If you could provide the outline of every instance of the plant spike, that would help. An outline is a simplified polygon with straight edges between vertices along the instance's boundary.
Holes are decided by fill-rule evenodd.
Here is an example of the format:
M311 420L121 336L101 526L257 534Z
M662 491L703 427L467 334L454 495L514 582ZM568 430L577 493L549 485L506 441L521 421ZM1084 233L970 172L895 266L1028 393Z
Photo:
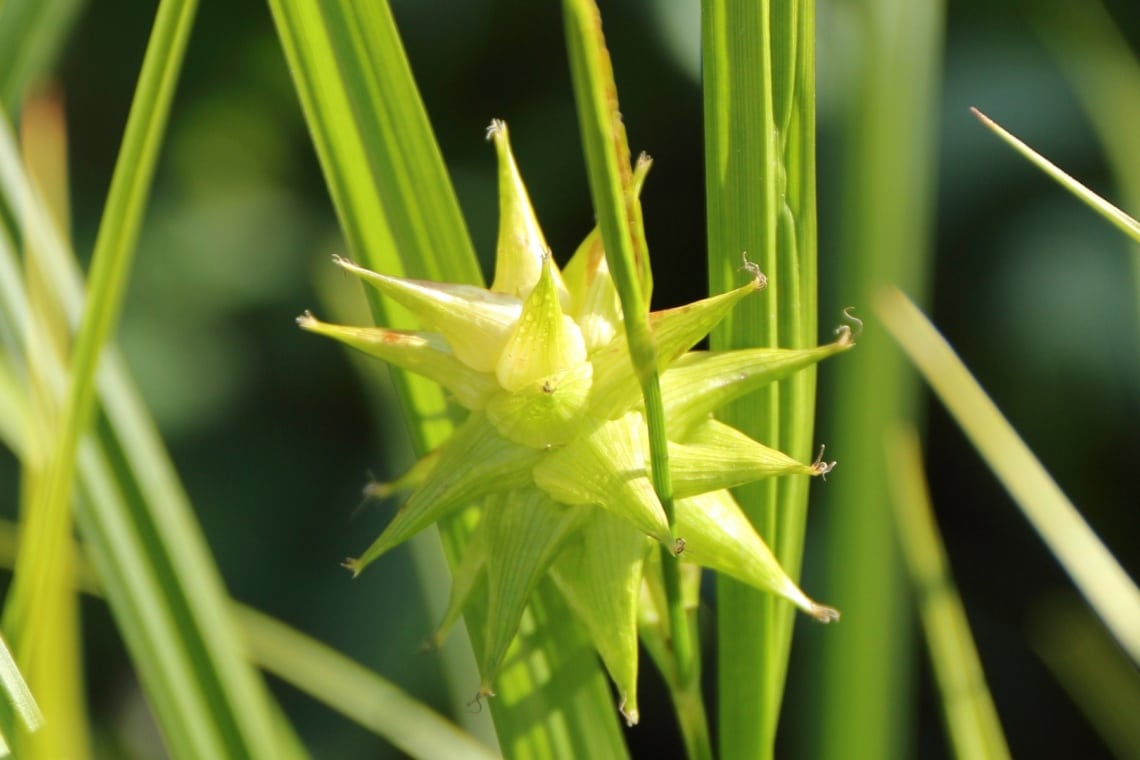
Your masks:
M428 645L437 647L464 608L485 604L482 670L477 699L494 694L496 677L506 677L508 652L533 591L544 577L551 577L585 627L619 691L621 713L631 725L639 719L636 685L639 618L645 588L658 589L665 608L681 600L681 568L695 564L713 568L756 588L783 596L820 621L836 620L838 613L809 599L782 568L725 487L775 476L804 477L826 474L830 465L797 461L707 417L713 410L763 383L789 375L853 344L847 334L830 346L801 351L687 352L735 306L764 285L756 271L736 290L678 308L644 315L643 324L656 335L652 375L665 377L656 404L660 412L680 420L664 443L676 462L678 494L674 528L657 482L651 426L638 377L630 372L631 348L613 280L596 231L587 236L563 278L552 256L540 250L542 236L513 161L505 124L496 121L489 132L499 158L501 218L495 285L505 292L377 274L338 257L335 262L419 315L429 333L329 325L306 313L299 321L302 328L335 339L438 382L472 412L452 437L383 494L408 486L412 492L387 528L360 557L345 564L355 573L432 522L479 506L479 523L458 568L448 608ZM669 597L667 567L676 572L676 595ZM638 189L648 164L642 161L634 174Z

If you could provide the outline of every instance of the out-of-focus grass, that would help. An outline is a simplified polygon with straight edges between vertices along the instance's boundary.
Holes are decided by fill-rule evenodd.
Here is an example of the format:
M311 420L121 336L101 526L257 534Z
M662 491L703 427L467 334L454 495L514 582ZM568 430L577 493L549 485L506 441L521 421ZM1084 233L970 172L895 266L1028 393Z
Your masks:
M17 560L13 587L5 603L4 627L20 636L16 649L52 726L19 748L27 757L87 756L91 751L81 695L73 553L70 542L72 509L87 539L121 627L175 753L188 756L230 751L278 753L290 757L301 753L293 735L243 656L219 606L225 596L214 568L177 496L158 467L132 469L131 453L161 460L161 447L140 422L137 408L124 411L131 394L113 353L105 350L117 319L182 58L196 5L168 0L159 9L92 258L91 287L85 298L63 234L23 169L6 122L0 135L0 190L27 249L28 297L16 289L5 290L0 313L26 331L34 404L23 446L26 496L21 515L26 536ZM6 229L2 254L10 271L18 269ZM68 345L64 327L51 332L44 327L72 320L75 347ZM97 395L101 395L108 426L94 425ZM53 420L35 413L45 408L53 410ZM6 346L19 361L20 348Z
M0 103L7 114L17 114L20 110L29 85L37 81L44 71L49 70L85 4L84 0L5 0L0 6Z
M896 530L907 566L920 618L939 687L943 713L951 745L959 758L1006 760L1010 755L979 659L966 615L955 587L933 512L917 433L914 427L901 425L888 433L884 448L884 455L894 475L890 480L891 499Z
M895 289L884 290L876 300L876 312L946 406L1080 590L1134 661L1140 664L1140 590L990 400L937 331L905 296Z
M232 609L248 655L259 666L372 731L412 757L421 758L460 757L484 760L500 756L385 679L329 647L250 607L237 604ZM0 567L11 568L18 552L19 530L16 524L0 518ZM77 544L73 549L76 555L75 591L100 597L96 574ZM4 438L4 443L15 448L22 446L18 438ZM28 699L27 694L19 694L17 698ZM5 398L0 390L0 403ZM23 398L14 402L23 405Z
M1068 594L1059 594L1056 598L1044 600L1033 609L1028 625L1029 642L1084 716L1094 727L1115 756L1121 758L1140 757L1140 726L1134 718L1140 713L1140 679L1133 664L1083 602Z
M829 376L830 392L824 396L826 443L840 465L822 493L827 538L825 546L827 581L822 596L845 613L841 625L822 638L812 702L821 712L807 724L816 753L823 757L901 758L912 753L914 645L904 579L893 535L886 483L892 475L881 457L884 435L896 421L921 419L915 376L870 316L856 352ZM832 273L836 301L824 306L833 313L852 305L864 316L874 291L886 283L897 283L923 300L930 287L937 134L945 7L940 0L909 2L836 3L835 8L850 25L852 48L843 73L850 88L840 124L842 160L840 223L833 231L838 260Z
M1051 49L1072 90L1091 122L1105 152L1125 206L1133 210L1133 215L1140 213L1140 163L1136 159L1140 150L1140 60L1099 0L1070 4L1054 0L1043 4L1034 19L1044 39ZM1140 313L1140 224L1131 227L1133 268L1136 296L1136 313Z

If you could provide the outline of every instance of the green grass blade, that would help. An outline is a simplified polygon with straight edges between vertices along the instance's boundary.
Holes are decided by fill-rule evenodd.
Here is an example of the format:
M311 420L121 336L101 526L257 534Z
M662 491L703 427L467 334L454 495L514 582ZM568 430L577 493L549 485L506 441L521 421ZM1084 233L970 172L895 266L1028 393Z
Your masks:
M988 128L1014 149L1071 193L1114 225L1135 242L1140 244L1140 222L1104 199L1082 184L975 108L971 108L971 112Z
M1028 637L1032 647L1105 743L1114 758L1140 758L1140 724L1134 719L1140 712L1140 673L1084 603L1073 594L1049 599L1032 612L1028 627Z
M944 716L955 757L1006 760L1010 754L985 678L967 619L950 572L944 548L935 522L923 468L921 449L915 428L901 426L888 434L884 453L895 475L890 481L896 528L908 569L941 697Z
M655 343L649 327L647 294L642 292L649 264L639 200L635 189L629 148L619 110L613 73L601 28L600 14L594 0L566 0L563 4L571 71L592 197L608 263L618 290L633 369L641 384L648 426L653 484L671 529L674 522L673 494L668 459L668 448ZM696 648L683 604L678 563L669 548L661 547L661 563L668 609L671 644L675 659L676 689L699 699L699 684L697 680ZM683 729L698 732L687 740L691 746L709 748L708 730L698 718L704 715L703 709L680 721ZM692 702L678 699L674 703L678 706Z
M0 355L0 440L20 458L24 448L24 438L27 428L27 404L23 390L1 352ZM24 729L33 732L43 726L43 714L19 668L7 642L0 636L0 684L6 699L24 725ZM1 541L0 555L5 554L4 549L10 549L6 556L8 567L15 563L15 541ZM9 750L5 737L12 727L7 719L5 723L6 731L0 734L0 757L7 757Z
M41 569L52 566L56 575L50 578L53 594L46 595L39 621L28 618L27 627L13 624L13 634L33 643L18 650L22 663L34 681L45 711L51 716L52 729L26 742L21 732L12 737L21 754L49 757L63 755L80 758L90 755L81 662L78 602L72 588L72 556L49 554L51 546L30 542L29 565ZM21 515L33 514L50 474L50 455L59 423L58 397L61 385L50 372L68 350L70 332L64 314L53 296L41 247L31 235L25 241L25 281L30 319L25 321L24 355L29 396L25 450L21 459ZM22 150L29 174L43 190L50 211L56 219L67 217L65 147L62 112L41 100L30 100L25 106L22 127ZM37 621L49 627L36 627Z
M770 3L706 0L702 4L702 38L709 285L710 293L724 292L737 283L743 253L776 281L776 186L773 166L777 166L772 80ZM732 580L717 577L718 640L719 754L727 760L772 757L779 700L772 664L778 656L773 610L781 602ZM712 350L778 345L778 302L771 288L740 303L710 336ZM779 429L779 387L771 386L732 405L720 417L757 440L776 447ZM737 498L760 534L772 545L775 535L776 479L734 491Z
M41 728L44 722L44 717L5 640L0 636L0 685L23 725L24 730L33 732ZM6 756L8 752L8 745L4 742L0 757ZM4 737L0 736L1 743Z
M254 609L235 603L233 608L250 660L382 737L412 757L433 758L442 757L489 758L498 756L421 703L411 698L389 682L317 641ZM12 568L18 544L17 525L0 519L0 567ZM92 569L86 562L80 561L77 574L78 590L101 597ZM20 439L1 436L2 443L17 451L23 448ZM27 403L23 398L8 398L16 405Z
M28 517L30 535L36 536L35 551L28 551L18 563L15 584L5 612L6 620L19 619L33 631L39 630L49 605L57 595L51 587L52 563L69 529L68 511L79 442L93 414L95 403L95 371L104 345L108 341L119 312L153 168L192 19L194 4L167 3L160 9L139 84L93 256L91 279L92 297L87 300L76 338L55 445L42 488L38 488L36 502Z
M12 637L17 654L52 721L52 728L27 749L37 756L86 755L84 713L79 704L78 613L70 579L72 558L67 551L77 452L95 409L95 369L118 315L153 167L193 14L193 7L167 3L160 9L144 65L92 260L92 291L78 329L58 420L38 426L47 456L42 462L25 459L23 517L29 537L18 560L13 585L4 610L4 625ZM29 355L42 356L46 351L41 334L31 333ZM27 268L34 284L40 278L32 257ZM33 303L33 320L45 313ZM28 235L28 246L38 247L38 241ZM13 207L18 218L27 207ZM43 362L33 362L38 374Z
M474 760L486 760L499 756L424 705L410 698L397 687L341 654L264 614L243 606L238 615L251 655L263 668L299 688L389 741L412 758L470 758Z
M356 3L343 0L315 3L310 0L268 0L340 223L354 257L370 268L390 274L477 284L482 278L449 181L417 91L387 3ZM568 609L549 584L542 584L531 606L532 618L543 623L521 640L517 667L505 670L498 683L499 698L490 702L499 740L507 755L622 756L625 751L606 682L581 630L570 620ZM450 410L439 387L396 371L393 375L420 455L433 448L451 433ZM449 564L456 567L469 531L456 520L442 526L441 533ZM376 321L390 327L414 327L406 312L369 297ZM481 650L484 621L476 610L464 616L476 650ZM478 684L460 684L457 688L466 694L456 701L468 702ZM574 679L556 679L558 671L573 666ZM446 596L446 588L429 592Z
M389 274L477 283L482 280L469 239L386 2L365 6L341 2L319 3L289 0L270 0L269 4L337 216L353 257L369 268ZM453 431L453 412L439 386L396 368L390 368L390 374L405 413L414 448L419 456L439 446ZM447 587L429 580L443 577L430 558L439 555L429 535L411 544L428 608L438 611L447 608ZM418 327L407 311L365 290L375 323L404 330ZM454 535L442 534L448 558L458 557L467 538L458 529ZM473 656L450 647L447 656L467 660L458 671L446 670L450 682L459 673L476 673ZM456 711L469 701L468 684L449 683ZM440 215L433 223L415 203L432 203ZM354 21L356 13L380 14L365 28Z
M17 113L21 105L27 86L47 71L84 6L84 0L4 0L0 5L0 103L8 114Z
M171 749L184 757L216 757L231 753L297 755L291 736L280 724L254 671L244 663L236 637L226 621L223 587L155 431L147 421L126 378L120 361L112 351L103 361L98 381L110 427L120 432L117 445L141 477L131 493L139 497L127 508L123 499L81 498L78 517L94 557L101 557L114 612ZM48 278L71 321L79 320L83 299L78 270L19 167L10 131L0 129L0 182L6 199L29 224L24 233L42 246ZM18 325L28 322L27 300L5 291L3 309ZM6 269L14 268L14 251L6 244L0 254ZM185 36L184 16L165 20ZM85 476L88 445L77 459L80 476ZM63 367L55 366L55 382L61 388L65 380ZM103 490L113 493L120 487L109 477ZM159 72L157 85L163 90L172 83ZM143 126L138 131L150 136L152 144L156 134Z
M226 751L207 693L224 708L227 700L216 698L221 689L202 685L215 679L242 679L244 667L219 672L196 653L225 644L228 628L209 602L219 593L209 582L217 583L216 570L210 565L174 560L172 571L154 534L161 534L142 510L128 509L105 456L86 445L77 462L83 495L77 515L91 555L109 559L100 576L110 596L111 606L166 740L179 757L210 757ZM164 491L155 502L168 512L184 511L179 525L165 531L167 545L178 545L180 554L197 551L206 556L202 538L184 498ZM81 296L77 266L57 250L52 277L73 320L78 316ZM113 351L107 357L100 377L105 402L108 388L125 382L121 361ZM15 382L3 384L10 390L0 407L23 417L28 404L23 390ZM5 442L17 455L26 456L25 427L6 419L0 429L17 437L5 437ZM10 315L20 324L29 319L22 292L15 305L7 299L3 305L6 317ZM91 504L98 505L100 513L110 514L96 524L101 530L83 524ZM192 616L174 613L172 605L192 598L199 608ZM160 479L170 471L169 463L147 461L144 469ZM0 261L12 262L15 255L6 239L0 239ZM61 363L53 364L51 383L60 388L65 379ZM177 587L191 578L198 585L197 594L189 597ZM212 641L204 646L187 642L202 634L202 620L210 621L204 635ZM155 445L155 440L129 439L132 447ZM121 414L113 404L108 412L114 420ZM240 656L235 638L227 646ZM6 152L0 139L0 166ZM140 532L153 537L143 542Z
M809 702L820 707L819 720L804 728L813 755L889 758L910 757L914 707L913 620L906 606L906 583L889 513L886 472L881 453L885 431L896 421L919 417L918 380L878 325L869 319L856 352L834 367L827 407L836 411L826 431L828 448L840 462L840 469L821 492L826 534L826 587L818 593L846 614L841 624L824 636ZM858 48L843 69L849 73L837 151L843 158L834 278L838 301L825 307L867 309L877 288L894 282L917 294L926 293L931 254L936 167L936 130L943 37L944 0L919 0L903 3L881 0L874 2L844 2L843 11L859 18Z
M896 289L887 289L876 299L876 312L950 412L1101 619L1136 663L1140 663L1140 590L1085 521L957 357L949 345L912 302Z
M29 422L20 382L5 353L0 352L0 439L6 442L18 459L22 458L22 441L25 430ZM19 441L20 448L16 448L13 441ZM7 257L0 257L1 262Z
M805 348L817 345L818 322L815 135L815 12L813 3L786 3L773 6L774 117L778 126L786 188L777 212L777 266L774 273L781 291L777 294L779 318L778 343L783 348ZM817 368L813 365L784 380L779 391L780 409L779 449L802 461L810 461L815 454L813 442ZM777 513L775 549L783 566L794 579L799 577L804 548L809 478L786 478L777 483ZM784 688L795 610L788 604L775 605L777 643L772 682L779 693Z
M706 185L708 215L710 292L722 292L738 283L743 253L769 277L770 288L738 306L712 335L713 349L759 346L805 347L815 345L817 324L816 274L814 6L805 2L780 3L707 0L702 4ZM789 604L726 579L718 579L718 636L721 753L726 757L769 757L773 752L790 644L793 613ZM816 372L811 368L734 404L723 417L753 437L803 460L811 460ZM808 479L787 477L736 490L737 498L790 574L797 578L802 555Z
M353 256L367 267L387 274L474 284L483 282L474 252L386 3L359 4L340 0L320 4L305 0L270 0L270 7L336 212ZM449 409L439 386L393 368L393 378L410 416L414 443L420 455L436 447L450 434ZM415 328L416 323L405 310L368 292L376 322L398 329Z

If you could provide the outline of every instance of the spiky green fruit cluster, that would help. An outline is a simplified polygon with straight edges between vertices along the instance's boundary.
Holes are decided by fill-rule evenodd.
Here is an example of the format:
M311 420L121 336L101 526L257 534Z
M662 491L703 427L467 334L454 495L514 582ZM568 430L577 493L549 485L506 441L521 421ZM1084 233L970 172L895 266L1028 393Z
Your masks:
M650 480L648 434L640 387L633 371L618 297L596 229L591 233L561 272L551 256L511 152L506 125L496 120L487 131L499 159L500 219L495 276L491 289L405 279L372 272L338 256L334 262L418 316L424 331L331 325L305 313L299 325L440 383L470 414L446 443L415 466L400 485L415 487L388 526L362 555L345 563L354 573L436 521L475 505L481 516L455 576L449 608L433 640L439 642L472 598L487 604L480 694L489 694L534 588L548 573L584 625L621 695L621 712L631 724L637 721L638 626L655 624L661 585L655 542L671 547L681 561L707 567L785 598L820 621L835 620L839 614L810 600L784 571L727 489L768 477L821 475L831 468L826 462L802 463L711 417L716 408L853 345L849 330L832 344L805 350L755 349L721 352L690 351L739 301L761 289L766 281L752 264L742 268L748 281L730 292L649 315L660 369L675 501L675 524L671 526ZM647 159L636 168L638 185L648 169ZM471 592L485 583L485 595Z

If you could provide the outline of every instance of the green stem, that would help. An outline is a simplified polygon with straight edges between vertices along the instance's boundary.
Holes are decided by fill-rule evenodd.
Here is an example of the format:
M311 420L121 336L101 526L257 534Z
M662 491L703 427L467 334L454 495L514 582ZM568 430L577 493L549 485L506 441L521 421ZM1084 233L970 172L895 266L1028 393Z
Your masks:
M713 754L711 741L708 730L708 722L698 679L694 679L686 686L675 685L672 692L675 711L678 717L687 757L691 760L712 760Z
M806 0L775 2L768 0L703 0L702 33L710 292L729 290L738 281L742 252L766 274L771 286L761 296L742 302L711 335L713 349L764 347L804 348L816 345L816 286L814 5ZM794 610L788 603L723 577L718 580L718 627L720 751L724 757L761 758L773 755L790 647ZM810 368L734 403L722 417L755 438L806 462L811 457L815 402L815 372ZM808 490L807 478L784 478L734 490L734 495L790 577L797 578L802 554Z
M621 302L631 358L644 395L649 438L653 484L672 530L674 519L673 500L655 344L649 327L646 294L650 282L648 257L626 135L618 109L617 94L597 6L590 0L563 0L572 75L593 202L597 215L607 259ZM694 647L681 598L678 562L667 546L661 556L673 649L679 680L684 685L694 674Z
M708 213L710 293L727 290L735 285L743 252L767 275L772 286L759 296L744 300L709 336L713 350L777 345L778 306L784 280L776 254L777 171L781 163L776 153L769 1L706 0L702 4L702 30L706 181ZM722 576L717 580L719 729L719 747L722 758L771 758L780 697L775 679L780 655L775 618L780 604L774 597ZM781 387L773 385L735 403L720 416L755 439L779 446ZM734 490L734 494L761 536L776 550L777 480Z
M694 647L694 636L690 635L682 594L679 563L674 553L676 547L660 546L661 565L669 617L671 639L677 671L677 685L685 692L692 691L695 682L699 701L699 681L695 677L697 671ZM666 514L671 533L675 522L675 511L668 457L663 408L658 374L654 371L643 385L650 436L651 470L654 486ZM707 735L707 728L701 726L701 731ZM683 734L686 722L682 719ZM704 709L702 705L701 714L703 720Z
M826 597L859 614L844 618L841 635L824 637L819 655L819 678L812 681L819 722L810 728L811 755L894 758L911 756L915 677L911 667L914 642L905 581L887 503L887 483L894 477L880 453L883 435L895 420L918 420L921 407L916 380L878 325L870 321L853 359L834 367L828 406L837 411L828 433L828 442L842 459L843 475L823 488L827 564ZM935 169L939 68L942 54L943 0L922 0L904 3L880 0L860 3L863 40L841 133L844 163L840 185L842 204L836 248L836 281L844 284L843 301L830 305L837 309L851 304L866 310L879 287L892 282L917 295L926 291Z

